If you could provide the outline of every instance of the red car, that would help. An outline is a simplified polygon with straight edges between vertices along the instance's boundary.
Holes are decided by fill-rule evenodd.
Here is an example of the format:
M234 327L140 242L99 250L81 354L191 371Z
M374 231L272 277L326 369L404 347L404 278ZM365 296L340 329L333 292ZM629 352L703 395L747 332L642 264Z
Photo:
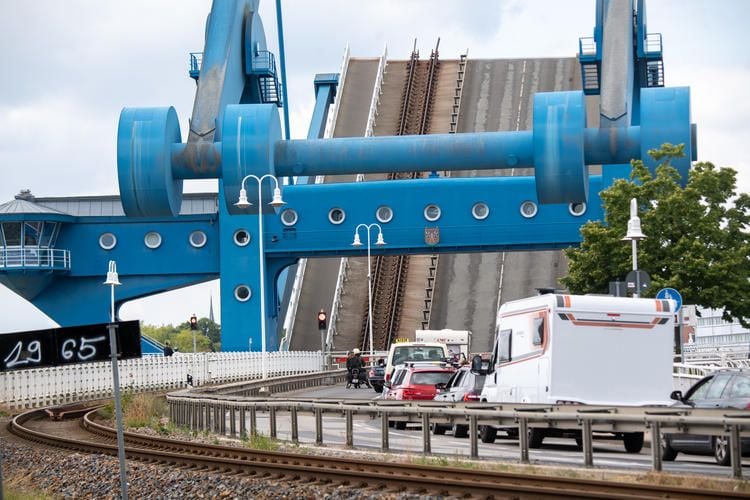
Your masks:
M429 364L421 366L417 363L410 363L406 365L397 366L392 379L385 394L383 399L396 400L432 400L437 393L436 384L446 384L456 370L453 366L445 364L441 365Z

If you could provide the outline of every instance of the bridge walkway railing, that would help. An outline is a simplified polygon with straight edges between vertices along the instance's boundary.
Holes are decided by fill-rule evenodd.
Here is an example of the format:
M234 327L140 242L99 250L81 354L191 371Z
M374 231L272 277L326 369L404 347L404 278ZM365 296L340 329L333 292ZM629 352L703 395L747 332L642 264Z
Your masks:
M121 389L125 392L151 392L176 390L188 387L188 374L191 378L193 386L260 379L262 372L262 352L227 352L219 353L176 354L170 357L148 356L118 362ZM113 393L112 367L110 362L93 362L54 367L0 372L0 405L8 409L24 409L112 397ZM325 362L323 354L319 352L267 352L269 377L300 375L319 371Z

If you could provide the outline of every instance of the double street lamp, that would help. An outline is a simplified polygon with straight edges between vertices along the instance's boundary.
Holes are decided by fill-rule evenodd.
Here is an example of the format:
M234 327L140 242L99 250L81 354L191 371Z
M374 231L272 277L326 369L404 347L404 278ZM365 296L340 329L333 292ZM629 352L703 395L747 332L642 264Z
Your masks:
M249 179L253 179L257 182L258 188L258 238L260 277L260 299L261 333L262 371L262 378L267 379L266 318L265 295L265 266L264 249L263 226L263 213L261 204L262 198L262 182L267 178L273 180L275 186L272 201L268 204L273 207L279 207L286 204L282 199L278 179L271 174L266 174L260 177L252 174L245 176L242 180L238 203L234 204L239 208L243 209L252 205L247 198L247 192L245 188L245 182Z
M355 229L354 241L351 246L360 247L363 245L360 239L359 232L360 228L366 228L367 234L367 249L368 271L368 313L369 335L369 340L370 362L372 363L374 354L373 345L373 329L372 306L372 283L371 260L371 229L376 226L379 231L375 245L382 246L386 244L383 238L382 229L380 225L376 223L370 224L359 224Z

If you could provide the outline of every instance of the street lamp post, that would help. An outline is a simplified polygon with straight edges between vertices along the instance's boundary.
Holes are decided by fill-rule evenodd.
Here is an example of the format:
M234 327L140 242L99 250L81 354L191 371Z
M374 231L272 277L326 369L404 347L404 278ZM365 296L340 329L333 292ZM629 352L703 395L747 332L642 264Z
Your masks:
M250 174L243 178L238 202L234 204L239 208L246 208L252 205L247 198L247 193L245 187L245 182L251 178L257 182L258 186L258 236L260 279L260 297L261 331L262 371L262 378L267 379L266 319L265 296L265 268L264 249L263 226L263 216L261 204L262 198L262 182L267 178L272 179L275 185L272 201L268 204L274 207L279 207L285 204L281 197L278 179L271 174L266 174L260 177Z
M359 224L355 229L354 241L351 246L358 247L362 246L359 235L360 228L366 228L367 234L367 250L368 272L368 312L369 334L369 352L370 362L372 365L374 352L373 347L373 329L372 306L372 283L371 260L371 228L378 227L378 236L375 244L379 246L387 244L383 239L382 229L380 225L376 223L371 224Z
M647 238L641 229L640 217L638 217L637 204L637 198L632 198L630 202L630 218L628 222L628 228L626 236L622 240L626 241L629 240L632 242L632 262L633 272L635 275L635 291L632 298L638 298L639 296L641 284L640 280L641 276L638 269L637 252L637 241Z
M111 321L108 326L112 365L116 424L117 428L116 431L120 474L121 494L122 500L127 500L128 496L124 440L123 423L121 401L119 382L119 374L117 362L117 345L116 338L115 309L114 290L115 286L121 285L116 268L116 261L110 260L108 267L107 277L104 285L111 286Z

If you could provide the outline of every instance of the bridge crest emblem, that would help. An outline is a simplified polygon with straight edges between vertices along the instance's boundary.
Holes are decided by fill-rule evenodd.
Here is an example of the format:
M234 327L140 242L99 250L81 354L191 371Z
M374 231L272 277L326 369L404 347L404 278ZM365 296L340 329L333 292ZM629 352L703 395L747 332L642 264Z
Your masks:
M424 238L425 244L432 245L437 245L440 241L440 232L439 227L433 227L429 228L427 226L424 230Z

